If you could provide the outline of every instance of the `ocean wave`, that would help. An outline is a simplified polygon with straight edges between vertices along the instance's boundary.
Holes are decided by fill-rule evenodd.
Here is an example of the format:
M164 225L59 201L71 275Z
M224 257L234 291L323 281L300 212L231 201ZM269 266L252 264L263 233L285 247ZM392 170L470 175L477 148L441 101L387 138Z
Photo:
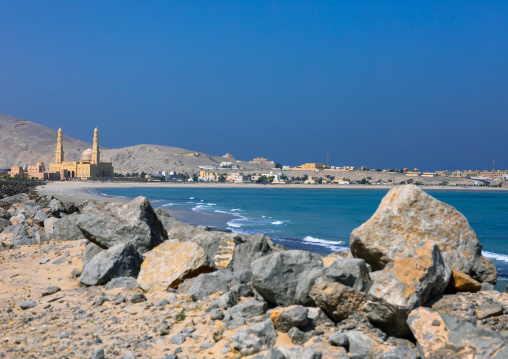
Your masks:
M193 210L191 211L196 211L203 210L207 208L207 207L208 206L199 204L191 209Z
M349 249L346 247L340 246L345 244L345 242L341 241L333 241L316 238L311 236L308 236L304 237L303 242L306 242L310 243L330 249L334 251L343 251Z
M508 262L508 255L499 254L491 252L486 251L482 251L482 255L489 258L498 260L499 261Z
M275 221L271 223L274 225L280 225L284 223L284 221Z
M191 197L188 199L192 200L196 198L195 197Z
M231 212L242 211L241 209L232 209Z
M168 204L164 204L160 207L164 207L173 206L176 204L172 203L166 203Z
M212 203L207 203L208 206L215 206L218 204Z
M216 213L231 214L229 212L221 210L214 210L215 214Z

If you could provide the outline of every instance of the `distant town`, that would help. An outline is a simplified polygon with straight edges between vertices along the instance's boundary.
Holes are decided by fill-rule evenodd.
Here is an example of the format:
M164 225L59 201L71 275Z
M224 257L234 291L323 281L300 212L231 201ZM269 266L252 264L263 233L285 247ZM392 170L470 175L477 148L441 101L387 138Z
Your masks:
M67 180L126 181L183 182L215 182L245 184L253 183L264 184L287 184L372 185L392 185L413 183L418 185L449 186L487 186L508 187L508 170L481 171L477 170L447 170L431 172L426 172L416 169L371 169L366 167L344 166L332 166L322 163L307 163L294 167L282 165L266 158L258 157L249 162L237 161L229 152L221 157L225 160L212 166L199 166L183 173L168 169L161 169L153 173L141 172L115 172L113 163L101 161L100 157L98 129L94 129L93 147L83 151L80 161L65 161L62 130L59 128L55 156L55 163L51 163L48 171L42 162L30 165L14 166L9 169L0 169L0 177L4 178L54 181ZM261 169L255 170L242 167L250 164L259 165Z

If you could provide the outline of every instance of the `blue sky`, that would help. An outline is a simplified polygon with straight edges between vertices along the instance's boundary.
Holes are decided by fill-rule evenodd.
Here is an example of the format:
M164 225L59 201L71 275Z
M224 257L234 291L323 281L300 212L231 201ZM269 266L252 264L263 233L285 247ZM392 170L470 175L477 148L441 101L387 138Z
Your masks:
M0 112L56 128L61 126L68 135L91 142L93 127L100 126L102 145L113 148L145 143L173 146L219 155L229 152L238 159L247 160L260 156L285 164L326 161L327 150L332 165L363 165L373 168L417 167L426 170L449 169L490 169L493 158L498 168L508 168L508 1L234 1L0 1Z

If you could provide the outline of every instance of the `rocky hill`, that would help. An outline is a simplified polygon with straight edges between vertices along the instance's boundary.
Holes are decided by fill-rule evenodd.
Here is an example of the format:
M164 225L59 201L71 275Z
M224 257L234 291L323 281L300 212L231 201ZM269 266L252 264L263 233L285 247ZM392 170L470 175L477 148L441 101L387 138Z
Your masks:
M217 166L222 162L231 161L223 157L211 155L174 147L141 144L134 146L116 149L108 149L101 146L102 161L113 162L116 172L122 173L133 172L143 172L152 173L158 171L175 171L185 173L195 173L199 170L199 166ZM47 164L54 162L54 152L56 148L57 131L42 125L20 119L0 113L0 168L9 168L13 166L18 166L34 164L41 161ZM78 140L64 134L64 142L65 160L76 161L81 158L81 154L85 149L93 147L91 143ZM240 161L232 161L244 170L254 170L267 169L273 166L262 166Z
M41 161L47 164L54 162L54 154L56 147L57 131L56 131L45 126L28 121L21 120L11 116L0 113L0 168L9 168L12 166L18 166L34 164ZM83 151L93 145L64 135L64 149L66 158L71 159L79 159Z

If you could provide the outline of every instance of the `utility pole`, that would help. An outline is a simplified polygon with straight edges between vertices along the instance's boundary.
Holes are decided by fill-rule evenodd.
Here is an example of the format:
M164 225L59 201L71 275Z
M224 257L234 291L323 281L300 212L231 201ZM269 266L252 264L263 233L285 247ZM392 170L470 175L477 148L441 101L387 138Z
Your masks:
M328 151L327 154L327 166L330 166L330 151Z
M495 160L493 160L492 163L493 163L492 168L492 172L496 171L495 170Z

